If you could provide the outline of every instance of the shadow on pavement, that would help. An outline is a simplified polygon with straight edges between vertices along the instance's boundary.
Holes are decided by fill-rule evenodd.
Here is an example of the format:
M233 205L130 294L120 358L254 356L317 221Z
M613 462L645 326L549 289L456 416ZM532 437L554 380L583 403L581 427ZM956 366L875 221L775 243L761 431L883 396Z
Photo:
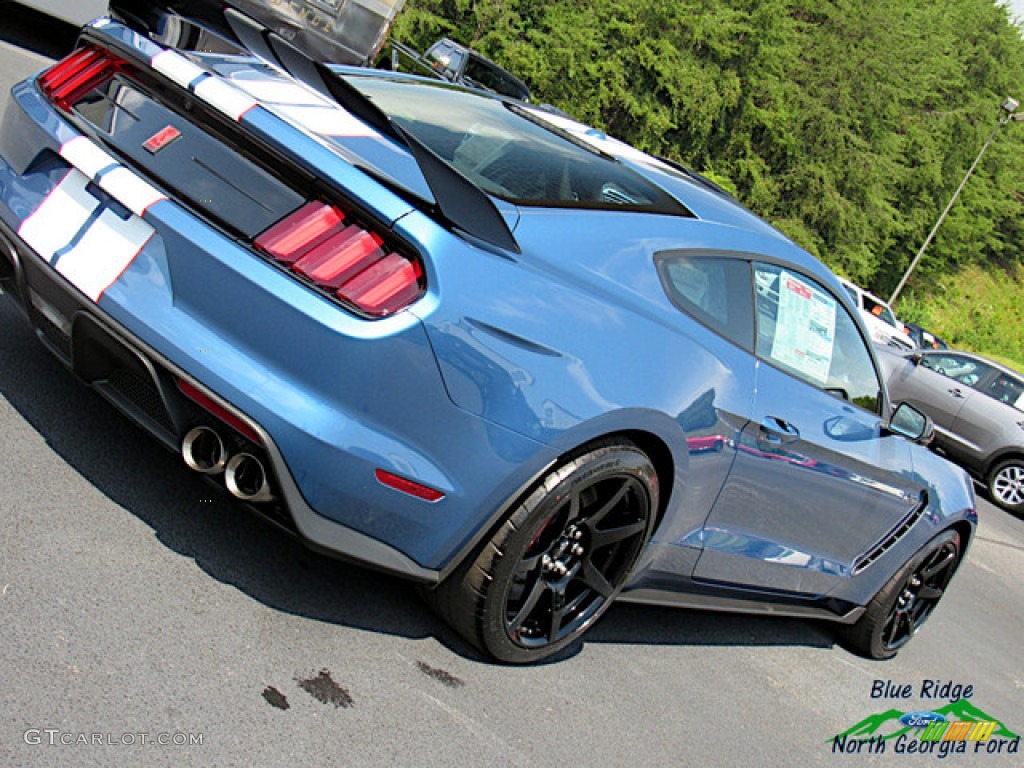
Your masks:
M212 486L187 469L178 455L171 453L82 384L42 347L12 304L0 296L0 395L44 438L52 450L108 498L151 527L162 545L193 560L207 574L273 609L312 620L413 639L435 637L457 655L487 661L434 616L410 584L396 578L362 569L313 552L235 503L224 490ZM812 622L731 615L622 604L614 607L585 641L634 645L802 646L827 647L832 644L827 630ZM578 652L578 645L552 660L563 659Z

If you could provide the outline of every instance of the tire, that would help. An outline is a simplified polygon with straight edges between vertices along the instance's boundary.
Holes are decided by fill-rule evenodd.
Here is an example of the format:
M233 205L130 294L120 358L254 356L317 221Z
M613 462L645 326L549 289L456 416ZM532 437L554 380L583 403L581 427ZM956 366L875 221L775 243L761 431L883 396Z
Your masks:
M576 643L607 609L622 588L653 531L658 503L658 478L648 457L630 442L602 443L555 469L520 503L487 541L426 598L443 618L473 645L504 663L521 664L535 663Z
M913 637L929 617L941 598L959 564L962 553L959 534L954 530L947 530L933 539L892 578L869 603L863 616L855 623L839 631L840 640L850 651L866 657L879 660L891 658Z
M999 463L989 472L986 478L986 484L990 497L994 503L1002 508L1015 514L1024 513L1024 460L1015 458Z

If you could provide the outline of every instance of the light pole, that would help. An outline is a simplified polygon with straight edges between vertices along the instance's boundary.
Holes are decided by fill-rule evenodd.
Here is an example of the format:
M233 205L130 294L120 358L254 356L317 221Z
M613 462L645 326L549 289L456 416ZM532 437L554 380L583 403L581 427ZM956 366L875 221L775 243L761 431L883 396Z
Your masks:
M894 304L912 272L917 265L972 174L1000 128L1009 121L1024 121L1024 112L1016 113L1020 102L1008 96L1001 104L998 121L942 213L904 274L889 300L890 305Z

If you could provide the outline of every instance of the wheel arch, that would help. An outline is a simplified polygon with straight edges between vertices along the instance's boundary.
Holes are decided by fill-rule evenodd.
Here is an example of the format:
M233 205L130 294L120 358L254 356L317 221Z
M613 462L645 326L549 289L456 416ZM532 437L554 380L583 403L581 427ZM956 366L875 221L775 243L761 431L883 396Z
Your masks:
M668 507L668 502L675 485L677 463L667 442L663 437L644 429L621 429L589 436L585 441L559 453L557 457L543 466L504 503L500 506L477 532L442 568L438 582L443 581L468 558L473 556L482 542L488 541L512 511L527 498L552 471L603 444L608 445L626 441L632 443L649 458L655 470L658 483L658 507L655 511L654 531L661 523Z
M990 473L999 465L1005 461L1015 459L1024 464L1024 448L1018 447L1012 447L1001 451L991 456L985 464L981 475L982 479L986 481Z

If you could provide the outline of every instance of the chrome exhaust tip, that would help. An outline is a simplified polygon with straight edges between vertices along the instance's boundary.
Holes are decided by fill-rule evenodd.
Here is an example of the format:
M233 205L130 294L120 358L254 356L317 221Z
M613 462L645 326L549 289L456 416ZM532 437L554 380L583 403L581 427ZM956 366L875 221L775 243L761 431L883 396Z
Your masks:
M241 453L232 457L226 466L225 475L225 483L227 488L234 496L247 502L256 503L266 502L273 499L266 471L261 461L256 457L247 453Z
M218 433L209 427L200 426L194 428L187 433L182 441L181 452L184 460L188 467L200 473L213 475L224 471L228 463L227 449Z

